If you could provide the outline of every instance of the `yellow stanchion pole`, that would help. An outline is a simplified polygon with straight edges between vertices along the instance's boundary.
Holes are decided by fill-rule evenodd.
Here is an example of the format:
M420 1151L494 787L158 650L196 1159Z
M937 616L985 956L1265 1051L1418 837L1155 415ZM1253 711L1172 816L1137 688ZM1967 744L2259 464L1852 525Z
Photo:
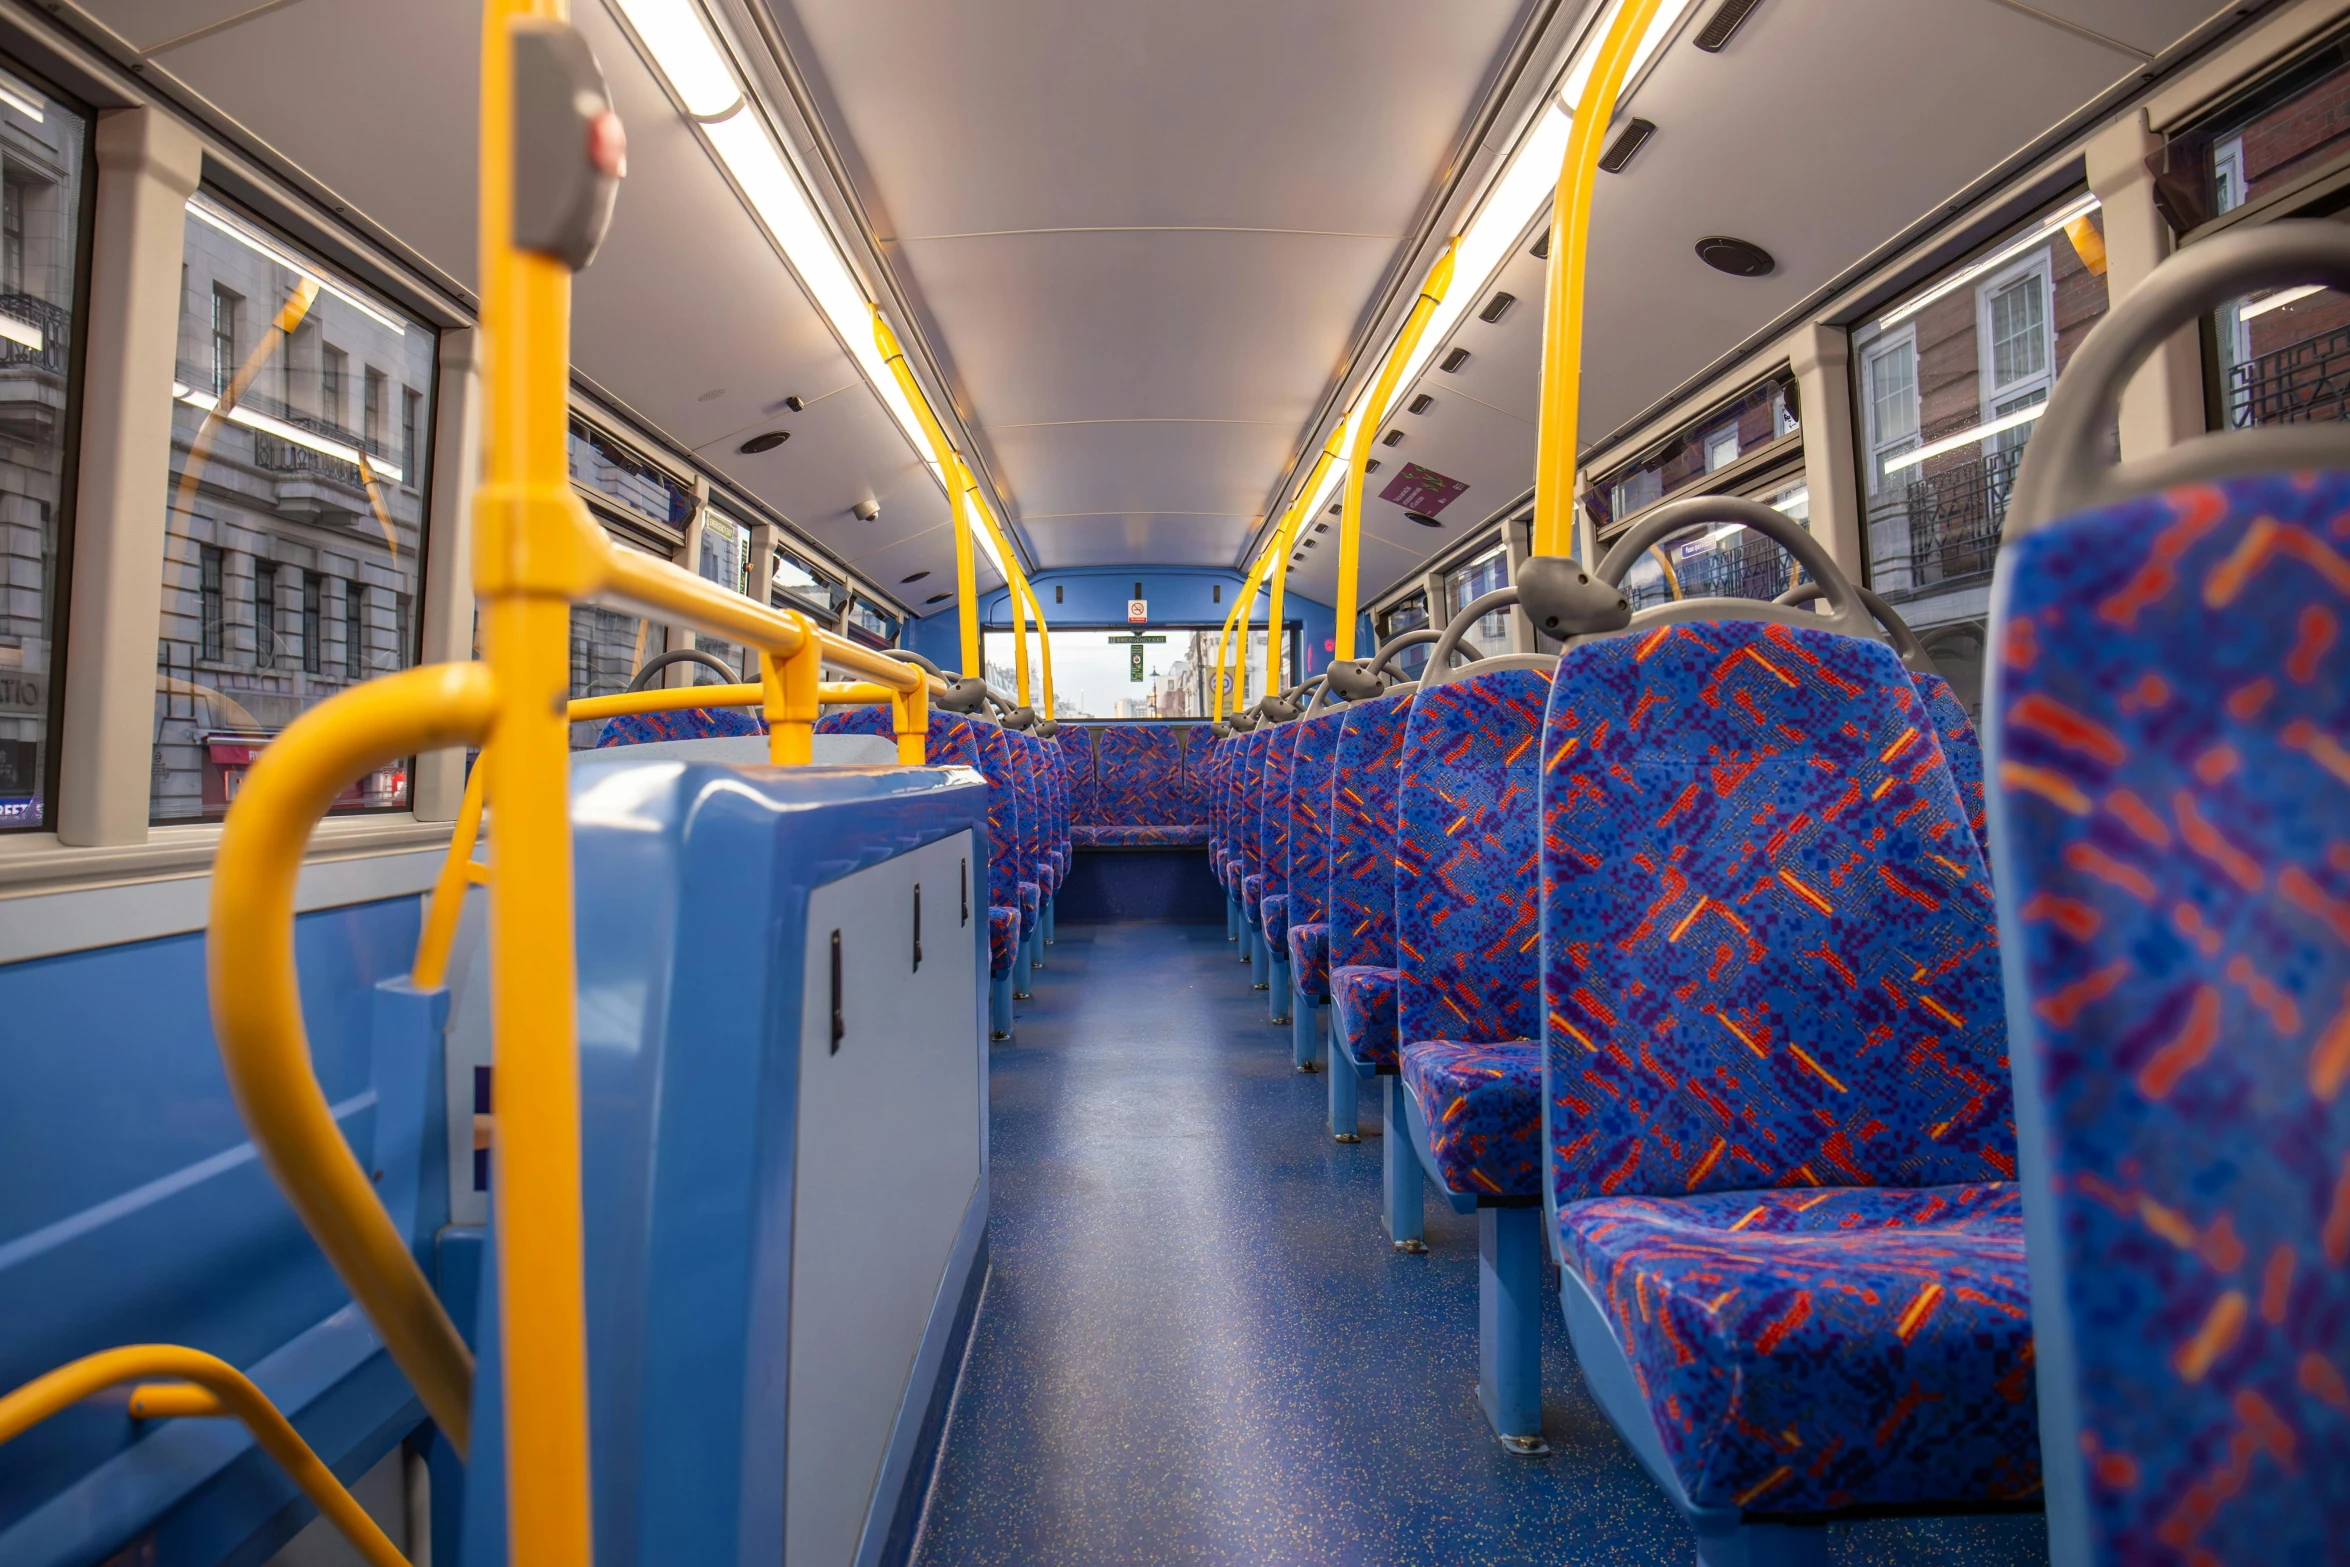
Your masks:
M1554 201L1550 256L1545 281L1545 310L1532 553L1540 557L1572 554L1580 385L1590 214L1604 138L1639 43L1658 11L1661 0L1624 0L1601 42L1581 103L1576 106Z
M485 0L481 82L480 216L485 478L475 501L475 581L498 703L492 741L480 763L501 806L492 845L491 1000L500 1101L496 1200L504 1390L508 1542L515 1567L581 1567L592 1559L573 904L567 720L569 606L600 587L602 542L569 486L567 452L571 273L562 260L512 245L513 165L512 36L523 25L566 19L564 0Z
M1459 245L1457 236L1431 269L1369 395L1361 405L1343 488L1337 592L1336 660L1354 659L1359 589L1359 556L1362 525L1362 493L1371 450L1405 364L1409 360L1435 308L1442 302L1451 284Z
M903 347L878 310L874 310L873 327L876 344L923 429L948 495L955 551L962 676L983 680L980 624L976 588L974 548L959 459L906 361Z

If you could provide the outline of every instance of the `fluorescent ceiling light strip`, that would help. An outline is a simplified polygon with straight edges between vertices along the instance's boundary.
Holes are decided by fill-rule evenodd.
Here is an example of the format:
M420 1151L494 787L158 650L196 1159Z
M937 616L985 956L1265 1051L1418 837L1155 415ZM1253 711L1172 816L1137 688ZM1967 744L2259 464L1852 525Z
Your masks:
M1883 459L1880 466L1883 473L1887 474L1918 465L1932 458L2035 421L2048 410L2044 401L1992 420L1971 429L1913 450Z
M40 327L19 320L11 316L0 314L0 338L17 343L35 352L43 350L45 343L45 335Z
M404 481L403 471L361 451L356 447L324 437L282 420L240 406L231 407L223 416L229 421L336 459L364 466L378 477L395 483ZM218 399L214 396L175 382L173 390L175 399L208 413L218 409Z
M2326 291L2326 285L2307 285L2285 289L2244 305L2237 312L2239 321L2247 322L2280 308ZM0 320L0 335L6 332L6 323Z
M620 9L691 116L707 120L723 114L743 103L743 94L732 71L718 49L691 0L617 0Z
M192 196L186 205L189 214L280 266L312 282L321 290L346 303L398 335L405 336L405 324L333 280L324 276L316 269L232 218L199 196Z
M1875 324L1880 331L1896 326L1976 279L2048 241L2049 236L2074 220L2100 210L2101 204L2095 196L2086 196L2060 209L2034 230L1988 257L1964 269L1923 294L1881 317Z

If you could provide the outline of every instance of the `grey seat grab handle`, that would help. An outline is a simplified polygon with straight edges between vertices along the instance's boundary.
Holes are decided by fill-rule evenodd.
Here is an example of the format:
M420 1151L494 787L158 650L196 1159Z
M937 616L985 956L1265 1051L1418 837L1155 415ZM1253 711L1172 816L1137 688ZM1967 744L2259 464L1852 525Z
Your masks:
M1751 499L1714 495L1664 503L1648 511L1615 541L1593 573L1600 583L1619 588L1634 563L1656 543L1697 525L1731 523L1759 532L1788 551L1823 592L1830 612L1825 616L1784 604L1722 596L1674 600L1637 612L1624 630L1587 634L1567 639L1568 647L1601 637L1636 633L1662 625L1721 620L1762 621L1874 640L1885 640L1848 578L1808 530L1787 515Z
M1885 632L1904 665L1914 673L1939 675L1930 654L1914 631L1886 600L1868 588L1855 585L1855 594ZM1774 601L1789 606L1807 605L1823 595L1817 582L1807 582L1796 584Z
M2200 434L2153 457L2110 466L2087 455L2101 450L2105 425L2116 414L2125 386L2165 340L2230 301L2257 290L2318 283L2350 293L2350 227L2330 220L2285 220L2200 242L2164 261L2096 325L2065 367L2023 457L2003 524L2002 540L2013 540L2067 515L2178 485L2266 471L2350 467L2350 423L2332 421Z
M727 665L715 656L701 649L678 649L660 653L649 659L637 670L626 691L632 693L645 690L653 677L674 664L689 662L705 666L724 676L724 684L743 684L741 672Z
M1419 685L1423 691L1459 678L1518 669L1551 670L1557 662L1555 654L1511 654L1481 655L1469 648L1469 661L1456 667L1452 661L1470 627L1485 616L1519 603L1519 588L1512 583L1483 594L1462 608L1446 625L1423 670Z

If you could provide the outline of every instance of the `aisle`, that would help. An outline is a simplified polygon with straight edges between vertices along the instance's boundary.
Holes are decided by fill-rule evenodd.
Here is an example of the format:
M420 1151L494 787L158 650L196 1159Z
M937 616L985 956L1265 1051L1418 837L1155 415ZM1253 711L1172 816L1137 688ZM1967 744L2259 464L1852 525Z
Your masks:
M1340 1147L1324 1131L1324 1080L1292 1072L1286 1028L1272 1025L1220 927L1064 924L1011 1043L994 1051L992 1266L915 1555L927 1567L1009 1564L1596 1562L1685 1566L1691 1538L1584 1392L1557 1312L1544 1316L1545 1426L1553 1457L1513 1458L1492 1441L1476 1401L1476 1224L1430 1202L1425 1258L1393 1254L1380 1227L1376 1098L1366 1094L1363 1143ZM1839 1540L1838 1563L2021 1563L2043 1559L2036 1521L1869 1523Z

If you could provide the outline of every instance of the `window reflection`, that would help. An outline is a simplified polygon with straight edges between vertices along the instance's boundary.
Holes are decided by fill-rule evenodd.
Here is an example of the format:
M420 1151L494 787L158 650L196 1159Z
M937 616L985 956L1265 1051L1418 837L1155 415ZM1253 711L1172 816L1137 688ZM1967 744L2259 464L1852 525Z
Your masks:
M1479 597L1509 584L1506 551L1498 542L1488 551L1446 575L1447 625ZM1508 607L1480 616L1463 635L1462 644L1486 656L1510 652L1511 611Z
M429 422L422 412L434 390L435 332L315 262L262 226L200 192L187 206L171 467L157 672L151 814L159 822L222 816L263 747L302 711L347 686L416 662ZM337 809L388 809L408 803L407 768L397 763L350 787ZM383 414L395 389L417 410L395 431Z
M1981 635L1988 609L1989 582L2013 480L2058 376L2107 306L2102 215L2093 198L2077 197L2057 204L1928 282L1854 335L1855 403L1864 462L1869 581L1918 631L1962 700L1972 708L1979 699Z
M0 576L8 590L0 599L0 830L37 829L47 825L48 742L60 683L55 618L64 593L57 570L67 495L63 471L63 442L78 356L72 308L81 258L78 245L85 192L87 122L29 85L0 71L0 231L0 482Z
M1381 614L1376 623L1379 644L1382 649L1399 636L1427 627L1430 620L1425 590L1410 595ZM1387 667L1401 679L1407 681L1417 680L1426 667L1432 644L1422 643L1397 654Z
M1731 403L1600 476L1585 495L1584 506L1602 532L1703 479L1761 451L1800 429L1796 392L1791 376L1782 374L1755 385Z

